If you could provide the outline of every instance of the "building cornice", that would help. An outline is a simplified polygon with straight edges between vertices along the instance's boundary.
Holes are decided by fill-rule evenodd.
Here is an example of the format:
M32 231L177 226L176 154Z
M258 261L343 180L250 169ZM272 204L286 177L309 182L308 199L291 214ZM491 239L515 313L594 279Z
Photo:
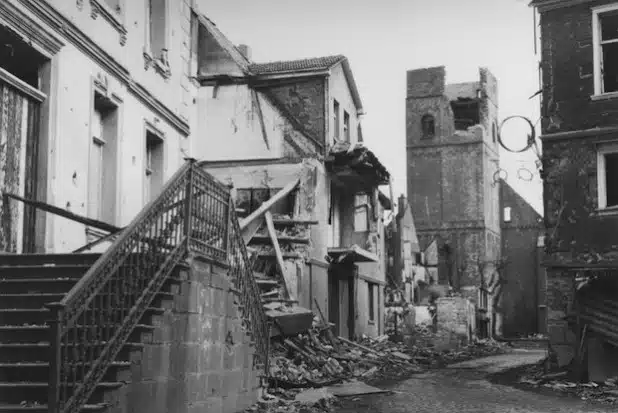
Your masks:
M39 24L31 19L16 6L6 1L0 1L0 21L5 23L10 29L22 35L26 41L33 43L42 52L50 58L61 50L64 45L63 42Z
M543 141L566 140L573 139L577 139L589 137L598 137L604 135L614 134L618 132L618 126L612 126L610 127L599 127L595 128L572 131L559 132L553 133L549 133L541 135L540 138Z
M171 110L144 87L133 79L128 70L100 47L70 21L63 16L52 6L42 0L17 0L38 18L58 33L62 35L79 50L123 83L131 93L158 115L164 119L180 133L186 137L190 132L189 124ZM5 5L5 1L0 1L1 6ZM23 32L23 23L19 27Z

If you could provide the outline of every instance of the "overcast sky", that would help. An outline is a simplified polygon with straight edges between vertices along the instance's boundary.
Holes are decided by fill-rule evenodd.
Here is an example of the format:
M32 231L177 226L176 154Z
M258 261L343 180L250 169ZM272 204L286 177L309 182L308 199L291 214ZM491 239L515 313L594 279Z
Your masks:
M447 84L478 80L478 66L487 66L499 81L499 119L512 115L524 115L536 123L539 118L539 99L528 99L539 89L538 58L535 54L533 12L526 0L261 0L200 0L206 7L206 13L230 40L237 44L244 43L251 47L253 61L260 62L342 54L348 57L367 113L363 120L363 131L366 142L393 174L395 196L406 192L405 125L405 86L407 69L445 65L447 73ZM514 155L502 150L501 167L507 172L507 181L538 209L542 209L542 195L539 174L534 162L536 158L532 153ZM505 140L514 147L521 147L526 139L526 131L512 123L504 133ZM533 172L534 178L529 182L530 174L521 168Z

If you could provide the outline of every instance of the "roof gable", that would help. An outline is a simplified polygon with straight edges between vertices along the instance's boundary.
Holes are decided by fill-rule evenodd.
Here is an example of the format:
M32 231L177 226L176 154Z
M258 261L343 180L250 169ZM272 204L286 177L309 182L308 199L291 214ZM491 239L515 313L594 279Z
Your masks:
M203 15L198 17L202 27L199 34L200 40L205 48L205 57L199 62L200 72L200 76L216 76L225 75L239 77L245 77L249 72L249 67L250 63L246 58L230 40L217 28L216 24Z

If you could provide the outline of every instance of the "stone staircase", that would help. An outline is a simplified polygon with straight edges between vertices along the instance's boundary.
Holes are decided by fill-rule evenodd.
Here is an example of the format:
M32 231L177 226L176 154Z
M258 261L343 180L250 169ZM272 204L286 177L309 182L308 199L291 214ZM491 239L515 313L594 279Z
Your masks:
M19 255L3 255L0 261L0 413L48 412L50 342L49 311L44 304L59 302L100 256L99 254L23 254ZM140 323L136 327L116 359L110 366L86 405L80 409L84 412L105 411L112 401L114 391L130 381L132 361L141 356L144 335L153 332L152 317L163 312L167 302L173 298L173 286L178 280L174 271L164 286L159 292ZM83 336L72 339L90 342L93 348L102 344L94 337ZM87 366L74 364L74 375L78 378L88 371ZM111 298L100 295L94 298L104 300ZM94 311L90 316L98 317Z

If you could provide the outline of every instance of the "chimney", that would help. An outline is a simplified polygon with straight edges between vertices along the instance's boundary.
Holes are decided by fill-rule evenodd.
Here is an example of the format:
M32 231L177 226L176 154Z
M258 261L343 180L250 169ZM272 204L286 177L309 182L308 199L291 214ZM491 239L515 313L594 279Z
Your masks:
M241 44L237 46L237 48L244 57L249 61L251 61L251 50L249 46L244 44Z

